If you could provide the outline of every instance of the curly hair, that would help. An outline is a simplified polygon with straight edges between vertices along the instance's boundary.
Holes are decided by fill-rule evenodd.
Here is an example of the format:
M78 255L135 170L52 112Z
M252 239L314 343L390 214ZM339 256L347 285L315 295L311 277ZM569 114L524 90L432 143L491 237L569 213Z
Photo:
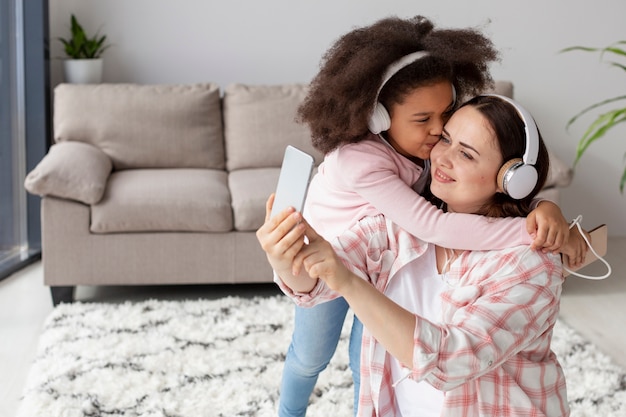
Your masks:
M474 29L435 29L433 23L422 15L408 19L390 17L380 20L369 26L358 28L342 36L323 56L319 73L311 81L309 93L298 110L298 121L308 124L311 129L313 146L325 154L344 144L358 142L366 138L369 134L367 123L375 102L378 90L388 66L404 56L417 51L427 51L428 55L403 68L389 80L379 94L379 101L388 108L394 104L402 103L407 94L416 88L431 85L446 80L454 85L458 97L474 96L494 84L488 69L489 62L498 60L498 54L490 40Z

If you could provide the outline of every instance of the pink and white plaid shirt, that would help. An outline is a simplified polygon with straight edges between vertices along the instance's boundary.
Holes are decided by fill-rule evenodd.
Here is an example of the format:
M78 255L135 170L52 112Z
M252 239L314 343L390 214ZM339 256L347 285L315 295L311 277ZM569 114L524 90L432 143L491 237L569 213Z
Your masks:
M527 245L495 251L465 251L452 265L445 278L449 288L442 295L442 323L434 323L416 315L412 372L411 378L417 381L425 380L445 394L442 417L504 416L569 416L564 373L550 346L553 327L558 315L560 294L563 280L561 263L557 255L531 251ZM428 244L416 238L381 216L365 218L333 242L336 251L352 271L370 282L383 293L399 268L423 255ZM361 357L361 385L358 416L397 416L387 351L364 329ZM301 306L311 306L339 297L320 280L309 294L295 294L278 279L279 286Z

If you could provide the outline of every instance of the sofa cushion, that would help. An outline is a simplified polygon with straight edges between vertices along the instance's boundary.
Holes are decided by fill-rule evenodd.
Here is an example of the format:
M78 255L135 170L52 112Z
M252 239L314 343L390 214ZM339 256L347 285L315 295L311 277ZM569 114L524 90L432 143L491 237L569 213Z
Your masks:
M168 232L227 232L232 230L232 216L230 195L227 182L227 175L226 171L196 169L138 169L113 172L110 177L102 201L91 206L91 232L98 233L163 231Z
M93 204L100 200L104 192L107 180L112 169L112 163L109 157L96 147L85 143L77 142L66 142L53 145L45 156L31 172L26 176L24 185L28 192L42 196L49 195L79 201L86 204Z
M55 88L54 137L56 142L77 141L89 143L101 149L110 156L116 169L137 168L200 168L225 169L219 87L213 84L167 85L104 84L91 85L85 84L61 84Z
M260 168L256 169L244 169L235 171L230 173L228 182L232 197L232 205L234 220L234 228L238 231L255 231L264 223L265 217L265 206L268 196L275 191L280 171L280 168Z
M303 84L290 84L271 86L257 86L238 84L232 84L225 89L223 98L224 130L226 147L227 169L231 171L239 169L277 167L281 165L285 147L292 145L315 156L318 165L323 156L313 148L309 130L307 125L295 121L297 109L307 94L307 86Z

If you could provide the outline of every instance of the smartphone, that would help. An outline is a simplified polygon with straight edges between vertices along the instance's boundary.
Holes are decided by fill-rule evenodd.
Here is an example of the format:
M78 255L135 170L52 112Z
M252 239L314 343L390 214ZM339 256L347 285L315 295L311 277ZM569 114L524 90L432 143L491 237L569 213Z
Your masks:
M599 256L604 257L607 252L608 229L605 223L589 231L591 245ZM563 265L572 271L576 271L588 265L598 259L588 248L585 259L580 266L573 268L569 268L568 263L569 263L569 259L567 255L563 255L562 258ZM567 271L563 269L563 276L565 277L571 274Z
M302 212L306 197L314 166L314 158L310 155L295 147L288 145L285 150L284 156L277 185L274 202L271 213L271 218L289 206L294 207L297 211Z

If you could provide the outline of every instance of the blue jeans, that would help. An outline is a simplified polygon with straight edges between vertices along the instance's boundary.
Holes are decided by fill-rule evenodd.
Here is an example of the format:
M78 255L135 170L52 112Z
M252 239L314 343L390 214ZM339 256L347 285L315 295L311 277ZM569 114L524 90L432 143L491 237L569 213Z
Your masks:
M336 349L344 322L349 306L342 297L310 308L304 308L296 306L294 328L292 340L287 353L284 366L280 390L279 417L297 417L305 416L309 398L317 381L319 373L326 368ZM362 333L362 325L355 315L352 328L349 346L350 367L352 372L354 383L354 413L357 409L360 380L360 353Z

